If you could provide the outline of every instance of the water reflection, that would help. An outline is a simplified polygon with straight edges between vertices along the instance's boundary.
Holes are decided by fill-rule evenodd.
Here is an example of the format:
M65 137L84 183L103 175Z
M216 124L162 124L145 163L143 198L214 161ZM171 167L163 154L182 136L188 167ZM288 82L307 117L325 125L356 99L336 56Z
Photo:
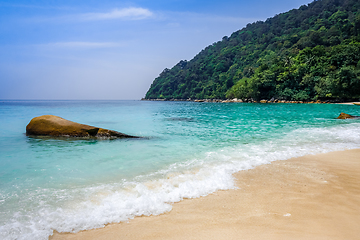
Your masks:
M91 139L75 138L77 139L66 137L59 137L39 136L27 136L27 143L32 147L45 147L43 146L50 147L55 147L59 148L70 147L72 148L76 146L92 145L99 144L97 143L102 140L97 139Z

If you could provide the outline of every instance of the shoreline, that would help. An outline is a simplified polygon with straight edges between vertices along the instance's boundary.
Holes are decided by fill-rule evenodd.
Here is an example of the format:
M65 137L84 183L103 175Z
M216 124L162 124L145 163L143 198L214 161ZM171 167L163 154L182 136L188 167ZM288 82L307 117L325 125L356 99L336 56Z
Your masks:
M141 101L152 101L179 102L199 102L204 103L202 102L209 103L286 103L307 104L338 104L349 105L353 105L357 104L360 105L359 101L347 102L329 101L331 100L323 101L318 100L316 101L304 101L284 100L280 100L276 99L272 100L261 100L257 101L252 99L236 99L238 98L232 99L180 99L148 99L142 98Z
M207 196L194 199L187 199L173 205L173 210L169 212L158 216L138 217L127 222L111 224L99 229L88 230L77 233L56 233L48 239L149 239L358 239L358 227L360 220L360 160L360 149L355 149L300 157L282 161L277 161L248 170L235 173L236 183L238 189L216 192Z

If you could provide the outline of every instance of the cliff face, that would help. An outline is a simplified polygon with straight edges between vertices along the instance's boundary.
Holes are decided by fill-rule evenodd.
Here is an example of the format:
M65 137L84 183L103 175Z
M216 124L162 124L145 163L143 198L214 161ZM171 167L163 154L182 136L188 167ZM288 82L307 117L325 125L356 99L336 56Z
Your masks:
M276 16L265 21L253 23L204 49L190 61L181 61L171 69L166 69L154 80L144 99L199 99L252 98L257 100L275 98L279 99L305 101L323 99L360 98L360 0L318 0L307 5Z

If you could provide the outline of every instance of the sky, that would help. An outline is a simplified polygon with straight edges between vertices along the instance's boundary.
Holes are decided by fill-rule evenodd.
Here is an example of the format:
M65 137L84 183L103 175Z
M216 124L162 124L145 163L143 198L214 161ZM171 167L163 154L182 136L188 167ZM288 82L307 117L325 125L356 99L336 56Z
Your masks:
M308 4L310 0L194 0L137 0L131 1L97 0L0 0L0 99L31 100L134 100L143 98L154 79L166 68L171 68L181 60L190 60L204 48L253 22L266 19L280 13Z

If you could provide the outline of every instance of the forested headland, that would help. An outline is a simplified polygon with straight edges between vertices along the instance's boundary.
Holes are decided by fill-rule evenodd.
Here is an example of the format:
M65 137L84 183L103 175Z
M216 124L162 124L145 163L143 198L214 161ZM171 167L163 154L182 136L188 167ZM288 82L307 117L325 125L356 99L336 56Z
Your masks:
M318 0L285 13L279 14L266 20L249 24L244 28L205 48L190 61L183 60L170 69L166 69L154 80L144 99L229 99L236 98L241 99L268 100L272 99L304 101L326 100L330 101L359 100L360 93L360 0Z

